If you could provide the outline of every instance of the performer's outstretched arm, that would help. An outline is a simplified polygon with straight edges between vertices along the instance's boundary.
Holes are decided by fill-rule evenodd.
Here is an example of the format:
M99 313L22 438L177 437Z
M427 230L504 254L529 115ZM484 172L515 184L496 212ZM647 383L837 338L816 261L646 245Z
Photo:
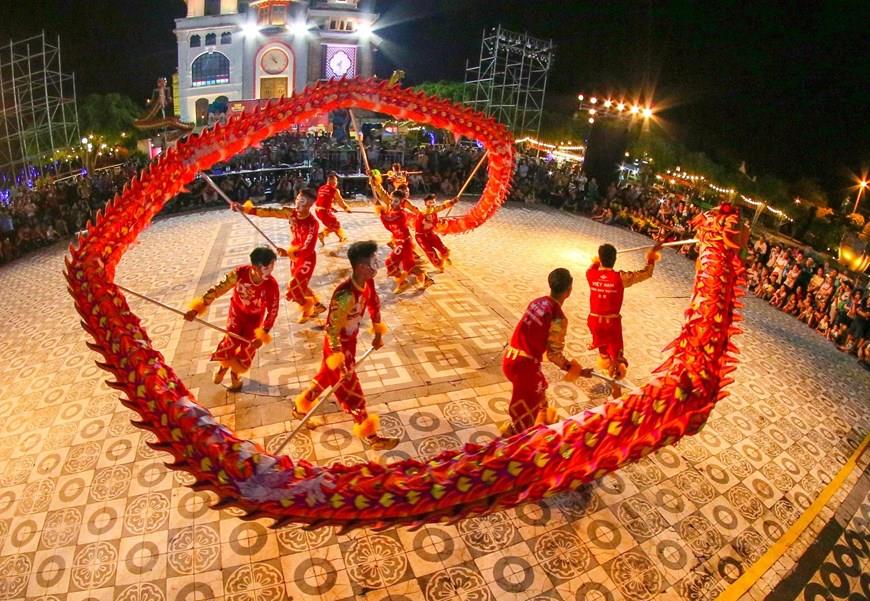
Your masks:
M626 288L644 281L652 277L656 262L659 260L660 256L656 249L647 253L647 265L643 269L635 271L618 271L624 287Z
M232 210L259 217L289 219L292 215L294 209L287 207L276 208L262 207L255 207L250 200L242 205L235 203L231 206Z
M189 313L193 313L196 316L202 315L210 305L218 298L234 287L238 280L237 270L233 269L225 275L222 280L210 288L200 297L191 302Z
M372 177L371 179L370 177L372 190L374 194L374 200L376 204L384 206L389 206L390 202L389 196L380 183L379 183Z
M432 210L436 213L446 210L458 203L459 198L453 198L435 206Z
M334 199L334 201L340 206L347 212L351 212L350 208L343 197L340 191L336 188Z

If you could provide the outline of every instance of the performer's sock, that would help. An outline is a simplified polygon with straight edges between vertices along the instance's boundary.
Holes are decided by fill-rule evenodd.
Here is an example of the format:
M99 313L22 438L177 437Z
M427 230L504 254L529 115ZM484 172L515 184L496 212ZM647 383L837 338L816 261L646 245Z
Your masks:
M299 323L303 323L311 317L315 303L315 299L312 297L305 297L305 301L300 307L300 312Z

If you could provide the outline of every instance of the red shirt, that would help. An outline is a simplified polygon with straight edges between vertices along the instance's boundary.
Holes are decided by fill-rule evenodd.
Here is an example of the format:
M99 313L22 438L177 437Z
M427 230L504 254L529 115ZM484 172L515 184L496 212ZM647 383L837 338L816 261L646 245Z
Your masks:
M332 210L332 204L338 191L338 187L327 183L318 188L316 202L316 206L328 210Z
M400 209L398 210L381 210L379 214L380 219L385 228L390 232L395 240L406 240L410 238L410 232L408 222L408 216L405 210Z
M533 300L528 306L523 316L514 331L510 342L510 346L527 354L540 362L544 354L551 350L549 343L551 335L551 326L557 321L557 330L564 332L567 321L561 307L557 301L548 295ZM561 352L561 348L557 349Z
M599 315L619 315L624 295L624 286L620 273L612 269L602 267L598 262L594 262L587 271L586 275L590 288L590 312Z
M414 229L418 232L424 232L433 231L439 222L437 211L424 211L415 216Z
M297 256L302 257L306 257L316 253L316 248L317 236L319 229L319 223L310 211L306 218L299 218L294 208L294 210L290 220L293 239L291 244L297 249Z
M256 285L251 278L253 266L248 265L235 268L235 281L233 294L231 300L231 309L245 313L252 314L267 312L262 327L267 333L273 326L278 315L280 288L274 277L270 276Z

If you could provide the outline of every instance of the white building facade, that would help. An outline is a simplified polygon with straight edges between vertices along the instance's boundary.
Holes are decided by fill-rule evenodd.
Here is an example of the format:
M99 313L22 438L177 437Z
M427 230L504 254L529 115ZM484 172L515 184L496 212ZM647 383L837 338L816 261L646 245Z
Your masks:
M203 125L207 123L209 105L216 101L235 101L277 98L301 92L308 84L340 77L372 76L373 71L372 25L378 16L372 11L374 0L187 0L187 17L176 19L176 35L178 43L178 88L175 94L180 106L176 107L182 121Z

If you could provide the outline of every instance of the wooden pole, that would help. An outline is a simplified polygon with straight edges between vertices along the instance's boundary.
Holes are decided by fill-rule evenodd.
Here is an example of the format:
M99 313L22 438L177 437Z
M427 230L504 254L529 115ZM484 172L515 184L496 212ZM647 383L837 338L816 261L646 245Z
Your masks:
M182 316L186 316L186 313L180 310L149 297L129 289L119 284L114 284L121 290L136 297L154 304ZM252 341L234 333L197 317L193 320L224 334L251 345Z
M665 243L660 245L662 247L667 247L680 246L688 244L693 244L700 241L696 239L687 239ZM653 244L654 245L647 245L636 247L631 248L623 250L619 250L618 253L623 254L643 250L654 248L657 245Z
M363 140L363 135L352 109L348 109L352 124L356 133L356 138L364 165L366 174L370 176L370 168Z
M481 157L475 166L463 185L460 189L456 196L457 199L459 199L468 187L485 160L489 154L487 149ZM449 216L449 215L453 208L454 207L450 207L444 217Z
M206 182L231 206L235 203L226 195L206 173L201 173ZM250 225L256 229L273 248L278 249L279 247L266 235L264 231L255 224L244 212L239 213L247 220Z

